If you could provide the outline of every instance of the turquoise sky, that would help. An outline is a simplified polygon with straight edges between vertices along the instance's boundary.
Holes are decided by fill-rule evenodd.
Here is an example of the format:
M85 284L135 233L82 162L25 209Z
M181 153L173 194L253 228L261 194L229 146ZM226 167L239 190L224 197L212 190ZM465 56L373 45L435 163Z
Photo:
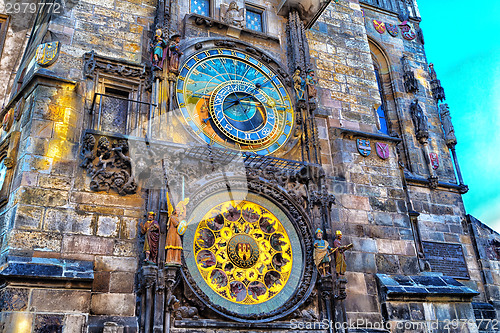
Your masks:
M435 64L435 69L445 91L458 141L457 152L465 183L469 185L470 191L463 196L467 212L496 230L500 232L500 69L500 0L483 0L478 3L462 0L417 0L422 18L421 26L425 37L425 47L428 61Z

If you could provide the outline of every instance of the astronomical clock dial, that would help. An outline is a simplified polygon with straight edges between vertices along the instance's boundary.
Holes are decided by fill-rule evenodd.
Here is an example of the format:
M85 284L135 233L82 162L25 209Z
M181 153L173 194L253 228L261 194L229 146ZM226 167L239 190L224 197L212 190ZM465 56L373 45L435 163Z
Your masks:
M190 249L185 245L183 250L186 266L199 293L203 293L209 302L224 314L236 314L241 317L265 316L269 313L281 313L279 310L298 300L293 296L300 283L305 264L304 254L298 234L288 217L276 206L262 197L251 194L243 201L221 201L211 198L194 210L194 215L191 220L200 222L191 222L184 236L184 244L189 244Z
M216 146L245 151L250 151L262 155L271 154L283 146L289 137L294 123L294 114L290 97L284 85L277 76L264 64L248 54L239 51L220 48L200 52L190 57L181 69L177 82L177 99L184 119L191 129L206 143Z

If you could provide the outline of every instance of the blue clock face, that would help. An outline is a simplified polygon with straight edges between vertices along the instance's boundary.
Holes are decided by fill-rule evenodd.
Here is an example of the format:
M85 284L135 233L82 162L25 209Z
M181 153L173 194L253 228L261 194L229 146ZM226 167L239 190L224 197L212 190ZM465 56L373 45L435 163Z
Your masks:
M240 51L218 48L198 53L189 58L181 69L177 84L177 99L184 119L191 128L204 142L216 146L246 151L250 151L263 155L268 155L278 150L288 139L293 128L294 120L294 114L290 98L286 89L278 77L265 65L251 56Z

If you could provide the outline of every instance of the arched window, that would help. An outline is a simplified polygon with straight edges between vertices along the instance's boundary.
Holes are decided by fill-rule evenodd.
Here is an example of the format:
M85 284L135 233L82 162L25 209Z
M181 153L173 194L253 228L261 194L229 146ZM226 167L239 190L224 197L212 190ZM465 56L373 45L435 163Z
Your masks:
M389 135L398 129L395 100L393 92L390 71L390 67L387 58L380 47L373 41L369 39L369 44L374 68L374 72L377 83L379 93L381 100L381 104L376 111L378 122L378 128L380 133Z
M375 73L378 87L379 93L381 97L381 104L376 111L377 113L378 118L379 122L379 132L389 135L388 120L387 122L385 101L381 78L380 76L378 67L374 64Z

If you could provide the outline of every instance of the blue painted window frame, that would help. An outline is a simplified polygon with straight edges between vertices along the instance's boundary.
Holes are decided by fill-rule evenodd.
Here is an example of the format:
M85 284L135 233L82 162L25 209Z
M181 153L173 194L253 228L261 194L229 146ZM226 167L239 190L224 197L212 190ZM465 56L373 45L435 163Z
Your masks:
M209 17L211 16L211 5L210 1L212 0L190 0L190 7L191 13ZM205 11L201 12L197 12L197 9L194 7L198 5L194 2L203 3Z
M253 6L248 6L247 4L246 8L246 12L245 16L246 22L246 27L247 29L260 32L265 33L265 23L264 10ZM260 30L258 29L254 29L250 23L248 17L248 13L252 13L252 14L260 17Z

